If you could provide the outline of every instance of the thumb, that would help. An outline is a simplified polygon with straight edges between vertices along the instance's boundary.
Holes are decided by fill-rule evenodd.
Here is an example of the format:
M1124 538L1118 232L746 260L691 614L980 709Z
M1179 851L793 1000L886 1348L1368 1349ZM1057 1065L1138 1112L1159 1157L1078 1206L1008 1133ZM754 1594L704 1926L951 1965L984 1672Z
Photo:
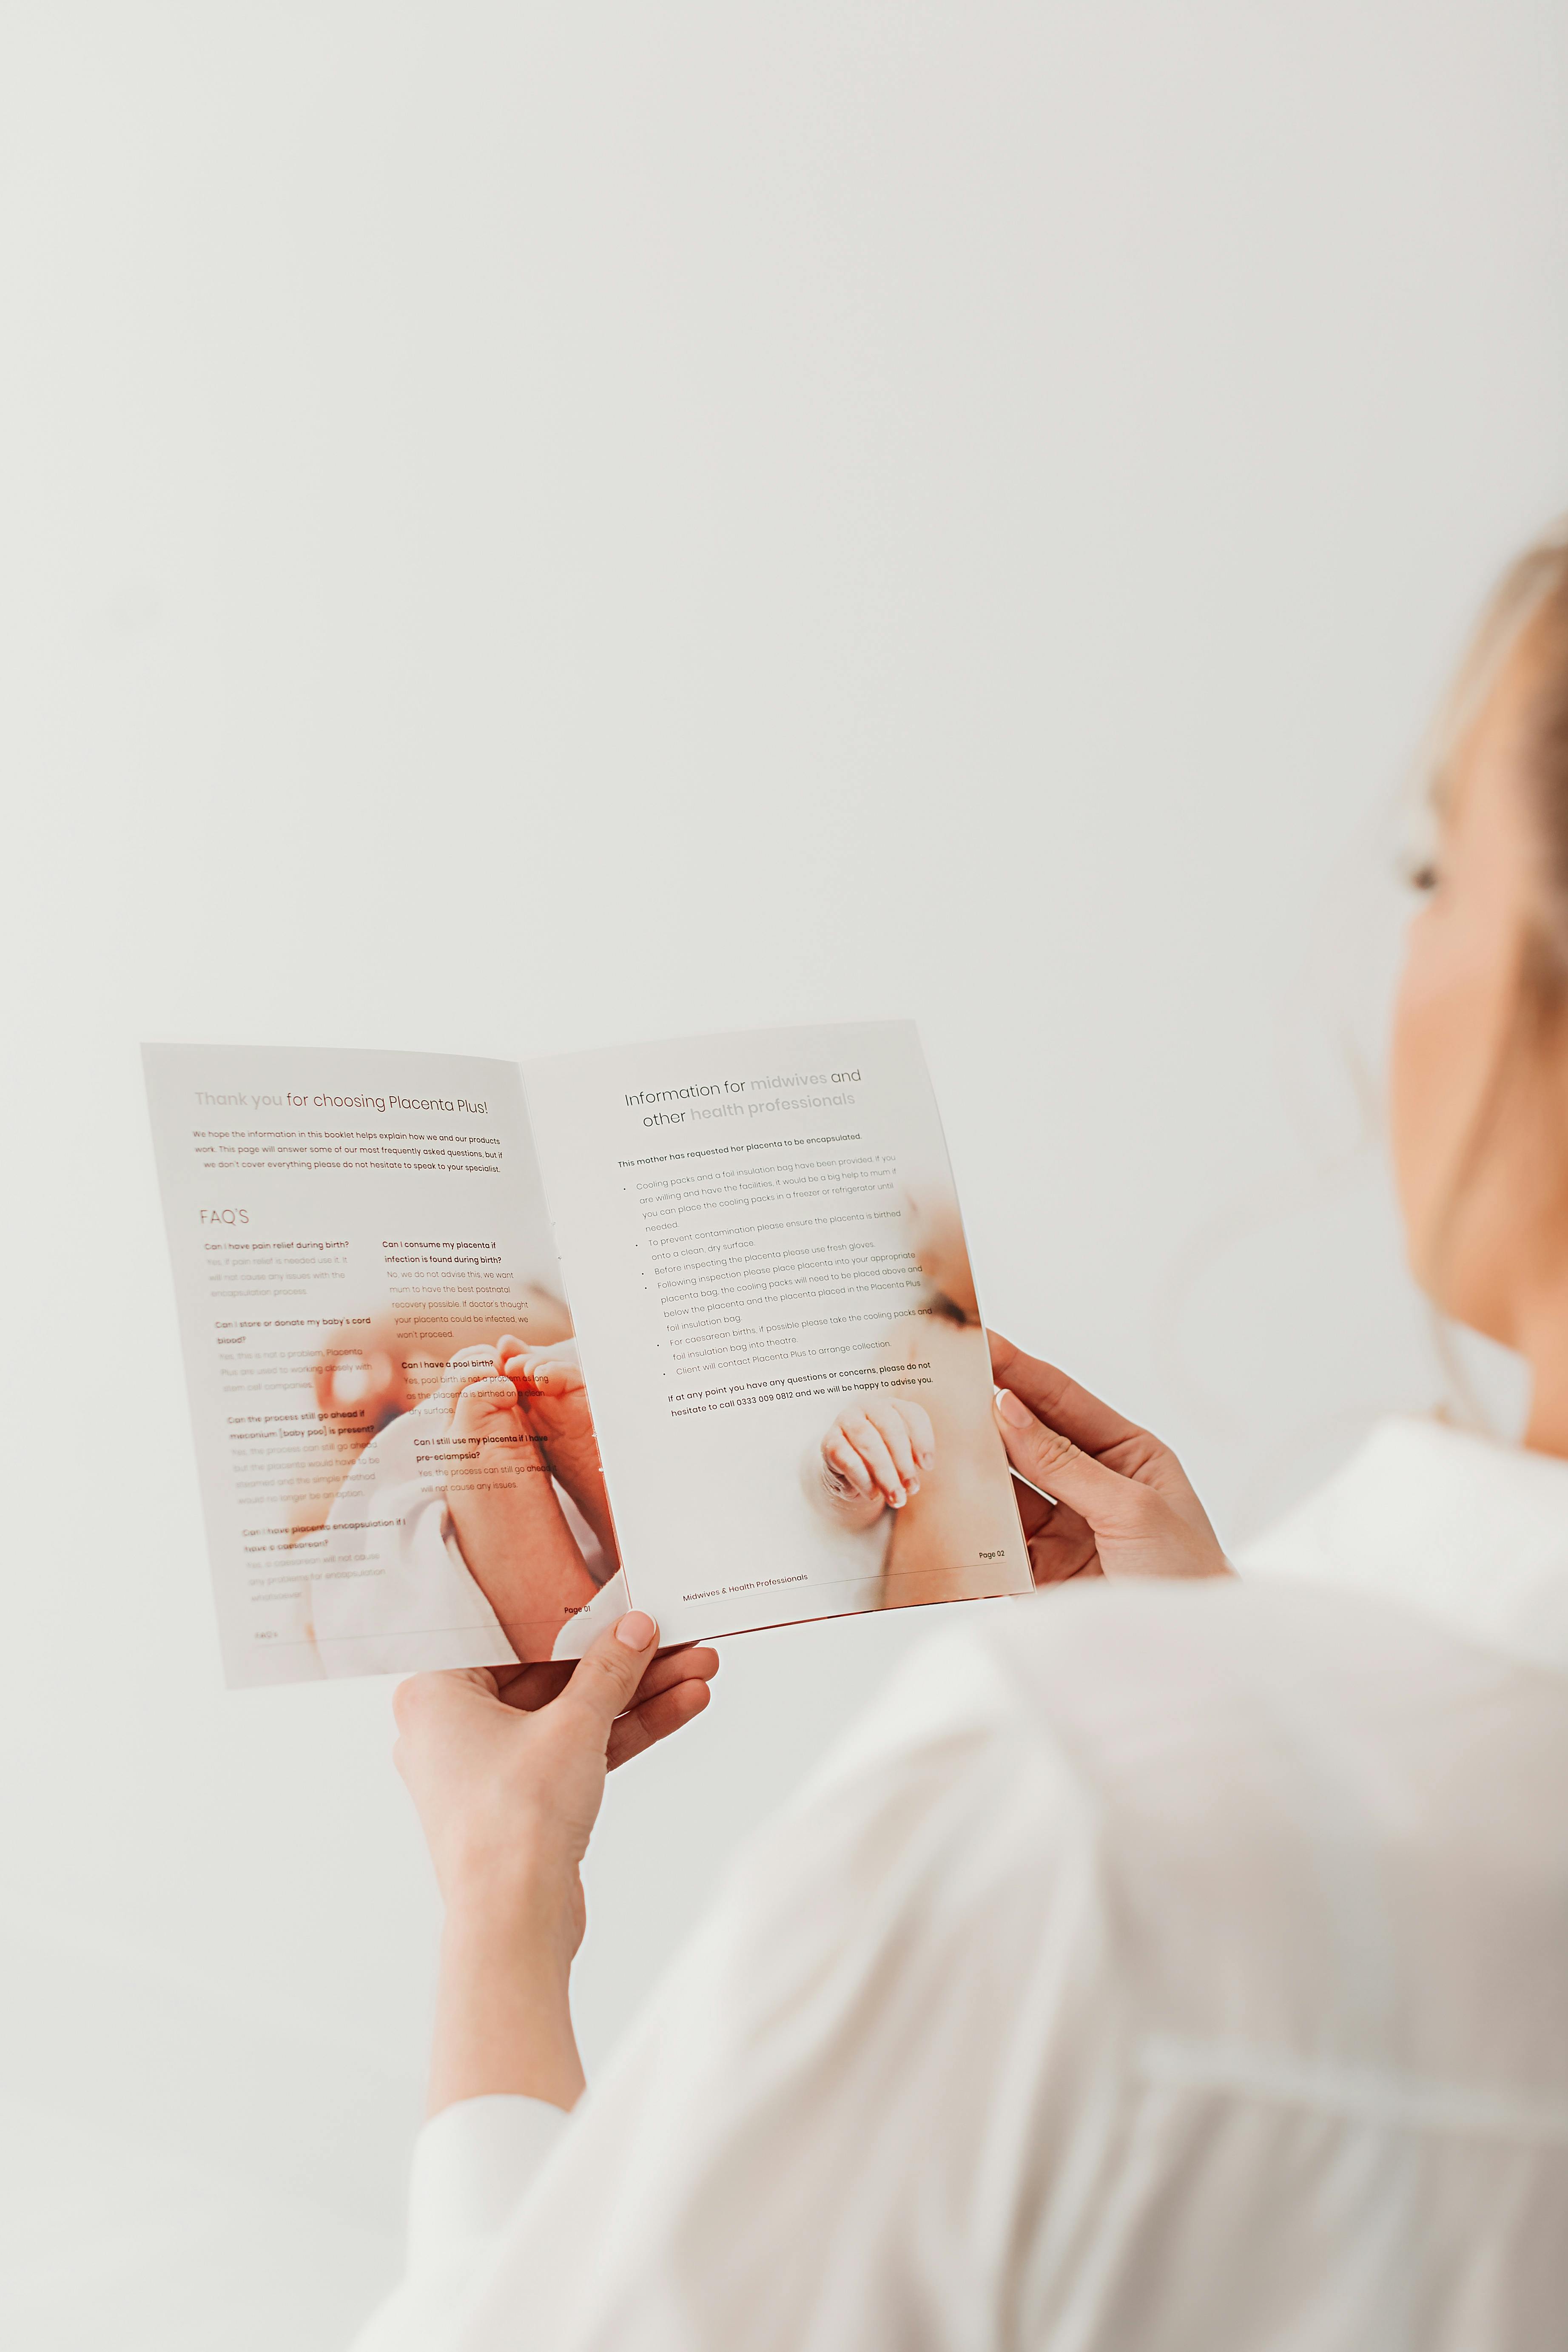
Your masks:
M1145 1491L1100 1462L1038 1419L1014 1391L1001 1388L994 1399L994 1412L1014 1472L1051 1498L1076 1511L1097 1535L1129 1533L1128 1519L1146 1500Z
M656 1621L638 1610L623 1614L614 1626L600 1633L580 1660L557 1705L563 1709L588 1717L606 1742L615 1719L628 1707L658 1642Z

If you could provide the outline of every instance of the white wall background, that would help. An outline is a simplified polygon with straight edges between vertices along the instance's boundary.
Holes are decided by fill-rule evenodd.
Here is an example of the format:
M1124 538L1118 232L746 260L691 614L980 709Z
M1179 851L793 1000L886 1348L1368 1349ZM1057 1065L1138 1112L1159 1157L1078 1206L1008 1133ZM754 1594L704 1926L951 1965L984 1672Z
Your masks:
M0 449L7 958L4 1738L5 2104L17 2347L332 2347L391 2273L429 1994L436 1906L388 1748L385 1685L227 1697L219 1685L171 1301L133 1050L141 1036L520 1050L798 1018L915 1013L938 1075L990 1314L1176 1440L1232 1537L1321 1473L1379 1410L1431 1402L1439 1384L1338 1039L1376 1053L1395 918L1389 808L1469 611L1500 560L1568 499L1568 27L1557 0L816 0L485 5L479 0L10 0L0 26ZM731 1643L710 1719L616 1785L593 1865L580 2018L591 2061L605 2051L734 1844L921 1628L897 1618Z

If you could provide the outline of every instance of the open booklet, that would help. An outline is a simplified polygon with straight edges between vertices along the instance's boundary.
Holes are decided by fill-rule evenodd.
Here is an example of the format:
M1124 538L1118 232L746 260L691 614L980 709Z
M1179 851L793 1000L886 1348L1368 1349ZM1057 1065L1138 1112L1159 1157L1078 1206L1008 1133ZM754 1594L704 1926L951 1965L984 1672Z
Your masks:
M1030 1570L1005 1454L993 1423L987 1349L937 1107L913 1025L889 1022L722 1035L512 1064L430 1054L158 1045L143 1049L226 1674L235 1685L574 1656L626 1606L647 1609L669 1643L853 1612L1027 1591Z

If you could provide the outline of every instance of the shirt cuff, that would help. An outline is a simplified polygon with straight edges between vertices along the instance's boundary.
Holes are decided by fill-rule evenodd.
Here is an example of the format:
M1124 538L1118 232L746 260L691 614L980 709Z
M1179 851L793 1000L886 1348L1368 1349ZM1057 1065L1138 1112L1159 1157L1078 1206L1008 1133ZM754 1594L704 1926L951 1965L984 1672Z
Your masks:
M441 2111L424 2126L416 2144L411 2172L407 2266L409 2277L444 2269L472 2256L505 2227L531 2179L539 2171L571 2120L567 2113L551 2104L519 2095L490 2095L460 2101Z

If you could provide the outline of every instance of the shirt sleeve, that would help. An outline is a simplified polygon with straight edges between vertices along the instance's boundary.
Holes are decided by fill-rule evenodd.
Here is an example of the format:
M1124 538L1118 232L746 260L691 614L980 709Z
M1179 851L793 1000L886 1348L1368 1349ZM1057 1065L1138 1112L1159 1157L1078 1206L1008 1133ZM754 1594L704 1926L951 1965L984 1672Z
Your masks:
M444 2189L422 2219L440 2269L414 2268L360 2352L732 2352L750 2345L817 2342L830 2305L834 2343L986 2341L975 2305L1000 2276L1016 2213L1015 2153L1035 2140L1019 2110L1037 2096L1040 2021L1062 2009L1053 1973L1082 1962L1082 1937L1043 1891L1065 1820L1062 1782L984 1642L953 1633L920 1651L827 1766L752 1845L602 2077L559 2127L501 2113L530 2103L497 2100L498 2172L521 2184L527 2149L553 2139L525 2188L458 2191L458 2221L437 2221ZM491 2155L457 2109L433 2125L420 2158L445 2163L434 2138L444 2124L484 2168ZM489 2221L509 2192L515 2201L498 2234ZM910 2152L919 2150L920 2191L910 2196Z
M496 2095L458 2101L426 2122L416 2144L410 2179L405 2274L399 2290L355 2341L354 2352L432 2352L458 2323L475 2284L534 2178L569 2126L570 2116L550 2104L517 2095Z
M410 2180L407 2264L411 2274L434 2273L476 2258L503 2227L568 2124L568 2113L546 2102L514 2095L495 2095L459 2101L433 2117L424 2127L416 2145Z

